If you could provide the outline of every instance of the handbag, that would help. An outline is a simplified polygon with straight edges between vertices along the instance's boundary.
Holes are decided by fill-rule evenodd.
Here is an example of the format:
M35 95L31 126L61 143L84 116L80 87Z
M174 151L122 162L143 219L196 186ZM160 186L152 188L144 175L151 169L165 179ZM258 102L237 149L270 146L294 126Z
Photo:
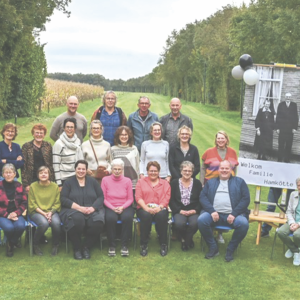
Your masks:
M92 140L89 140L95 157L96 161L98 166L96 170L92 170L93 174L93 177L96 179L102 179L104 177L109 175L108 173L107 175L106 168L103 166L99 166L99 163L96 155L95 150L91 141Z

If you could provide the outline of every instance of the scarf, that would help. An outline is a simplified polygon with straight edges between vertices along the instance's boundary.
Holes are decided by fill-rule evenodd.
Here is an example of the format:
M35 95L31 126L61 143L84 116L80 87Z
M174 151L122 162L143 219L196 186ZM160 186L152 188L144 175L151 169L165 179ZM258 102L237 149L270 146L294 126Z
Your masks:
M75 153L75 157L76 161L83 158L81 157L83 157L80 145L76 145L75 142L78 139L76 134L71 138L70 139L64 131L59 137L60 139L66 147L67 148L73 150Z

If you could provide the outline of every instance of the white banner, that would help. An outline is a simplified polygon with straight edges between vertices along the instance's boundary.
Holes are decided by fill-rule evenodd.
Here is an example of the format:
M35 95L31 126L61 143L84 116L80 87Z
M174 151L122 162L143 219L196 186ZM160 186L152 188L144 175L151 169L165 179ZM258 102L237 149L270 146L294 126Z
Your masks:
M244 158L239 157L239 164L238 168L237 175L245 180L247 184L262 186L274 187L292 189L296 189L296 184L295 182L296 178L300 177L300 164L281 163L272 161L257 160Z

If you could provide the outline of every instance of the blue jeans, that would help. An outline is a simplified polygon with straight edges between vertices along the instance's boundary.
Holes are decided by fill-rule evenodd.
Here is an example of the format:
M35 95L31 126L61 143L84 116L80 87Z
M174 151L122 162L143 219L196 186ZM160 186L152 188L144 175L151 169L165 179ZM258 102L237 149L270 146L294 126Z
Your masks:
M38 226L36 230L34 235L33 242L34 245L38 245L40 241L41 238L50 226L52 229L53 246L54 245L58 245L59 243L61 228L61 221L59 216L57 212L52 215L52 219L50 225L49 223L45 217L39 213L34 213L34 214L30 216L30 217L34 223Z
M9 219L1 217L0 218L0 226L3 230L5 235L6 235L8 241L16 245L19 239L22 235L25 229L25 221L23 217L21 216L19 216L17 221L13 221Z
M249 226L248 220L244 215L240 215L235 218L233 224L230 224L226 221L229 214L225 214L219 213L219 220L216 222L214 222L211 216L208 212L204 212L199 216L198 221L198 227L202 235L210 250L217 249L218 247L213 235L213 226L228 226L234 229L234 234L233 232L232 238L228 245L227 249L233 252L237 248L240 243L245 237L247 233Z
M268 198L268 202L271 203L278 203L278 201L281 195L282 191L282 189L280 188L271 188L269 189ZM265 223L263 223L262 228L262 232L267 233L269 233L272 228L273 227ZM275 212L276 208L276 206L272 205L268 205L266 211L271 212ZM294 190L288 189L287 194L287 198L288 200L291 193Z

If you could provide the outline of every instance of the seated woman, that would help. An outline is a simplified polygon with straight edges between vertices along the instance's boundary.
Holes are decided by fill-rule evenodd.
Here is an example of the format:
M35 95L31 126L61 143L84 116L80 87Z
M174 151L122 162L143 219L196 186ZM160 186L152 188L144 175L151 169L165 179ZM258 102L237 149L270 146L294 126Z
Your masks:
M58 214L61 208L60 198L60 194L58 186L54 183L50 181L50 172L49 168L45 166L41 166L37 171L38 175L37 176L39 180L31 184L28 197L28 210L32 221L38 225L33 238L33 248L35 255L42 256L43 254L39 246L39 242L50 225L52 229L53 245L51 255L53 256L57 255L58 251L60 235L61 229L60 231L61 223L60 218Z
M1 174L4 164L9 163L14 165L16 172L16 178L18 178L19 174L17 170L24 166L24 162L23 157L20 145L16 143L12 142L16 137L18 132L17 131L17 127L15 124L11 123L6 123L2 129L1 134L4 140L0 142L0 180L3 180L3 175Z
M134 213L134 210L132 206L133 200L132 184L130 179L123 176L124 166L124 162L120 159L116 159L111 162L112 171L112 175L103 178L102 181L101 186L104 195L105 215L105 220L109 247L108 256L116 256L116 243L115 241L117 221L122 220L121 243L121 256L129 256L128 246L128 242L132 232L132 225Z
M33 136L33 140L24 144L22 147L22 151L24 159L24 165L21 171L22 177L22 183L26 191L29 192L30 185L34 182L39 180L38 177L38 170L41 166L45 166L49 169L50 175L49 180L54 182L55 178L54 173L52 162L52 145L48 142L44 141L45 136L47 132L47 129L45 125L38 123L33 126L31 132Z
M8 257L12 257L14 253L14 246L17 245L19 239L22 235L25 229L25 221L22 214L26 208L27 204L27 199L25 191L20 183L13 180L16 176L16 170L13 164L8 163L3 166L2 172L4 179L3 181L0 181L0 226L3 230L7 238L6 249L6 254Z
M100 120L93 120L90 125L90 139L82 144L82 150L84 159L88 162L89 168L87 171L88 175L92 176L101 184L102 177L109 175L111 172L111 165L110 167L111 155L110 144L103 140L103 128L102 124ZM101 168L101 172L96 172L99 165Z
M104 224L104 213L103 201L104 203L103 193L99 184L94 178L87 176L88 163L84 160L80 160L75 163L75 175L66 181L61 191L61 201L62 209L60 213L60 217L71 241L73 245L74 253L74 258L78 260L84 259L90 259L90 250L94 244L95 240L99 238L100 234L103 230ZM86 237L83 245L82 246L81 237L83 232L85 232Z
M300 255L299 251L300 247L300 207L299 203L300 185L300 177L296 179L297 191L292 192L289 199L288 207L286 213L287 219L287 223L282 226L278 229L278 236L282 241L288 248L285 254L285 258L293 258L293 263L296 267L300 265ZM293 233L293 237L292 240L289 236L290 233Z
M174 226L180 237L182 245L181 244L182 251L188 251L189 249L194 247L193 236L198 230L197 220L200 214L201 206L199 201L199 197L202 189L202 185L200 181L192 177L194 170L194 165L188 161L184 161L180 166L181 173L182 177L180 179L176 179L171 182L171 197L169 205L171 209L174 220Z
M195 178L199 174L200 170L200 159L198 150L196 146L190 144L190 140L192 135L192 130L188 126L184 125L178 129L177 138L178 138L178 142L175 146L170 148L169 157L169 165L172 179L178 179L181 177L181 173L180 166L183 161L188 161L192 162L194 166L193 171L192 177Z
M136 189L137 215L140 220L140 241L141 249L140 254L145 257L148 253L148 244L152 223L154 220L156 230L159 237L159 241L161 248L160 253L162 256L166 256L168 251L167 244L168 214L168 207L171 191L169 183L159 177L160 167L159 163L155 161L150 161L147 165L147 172L148 176L140 179L137 184Z

